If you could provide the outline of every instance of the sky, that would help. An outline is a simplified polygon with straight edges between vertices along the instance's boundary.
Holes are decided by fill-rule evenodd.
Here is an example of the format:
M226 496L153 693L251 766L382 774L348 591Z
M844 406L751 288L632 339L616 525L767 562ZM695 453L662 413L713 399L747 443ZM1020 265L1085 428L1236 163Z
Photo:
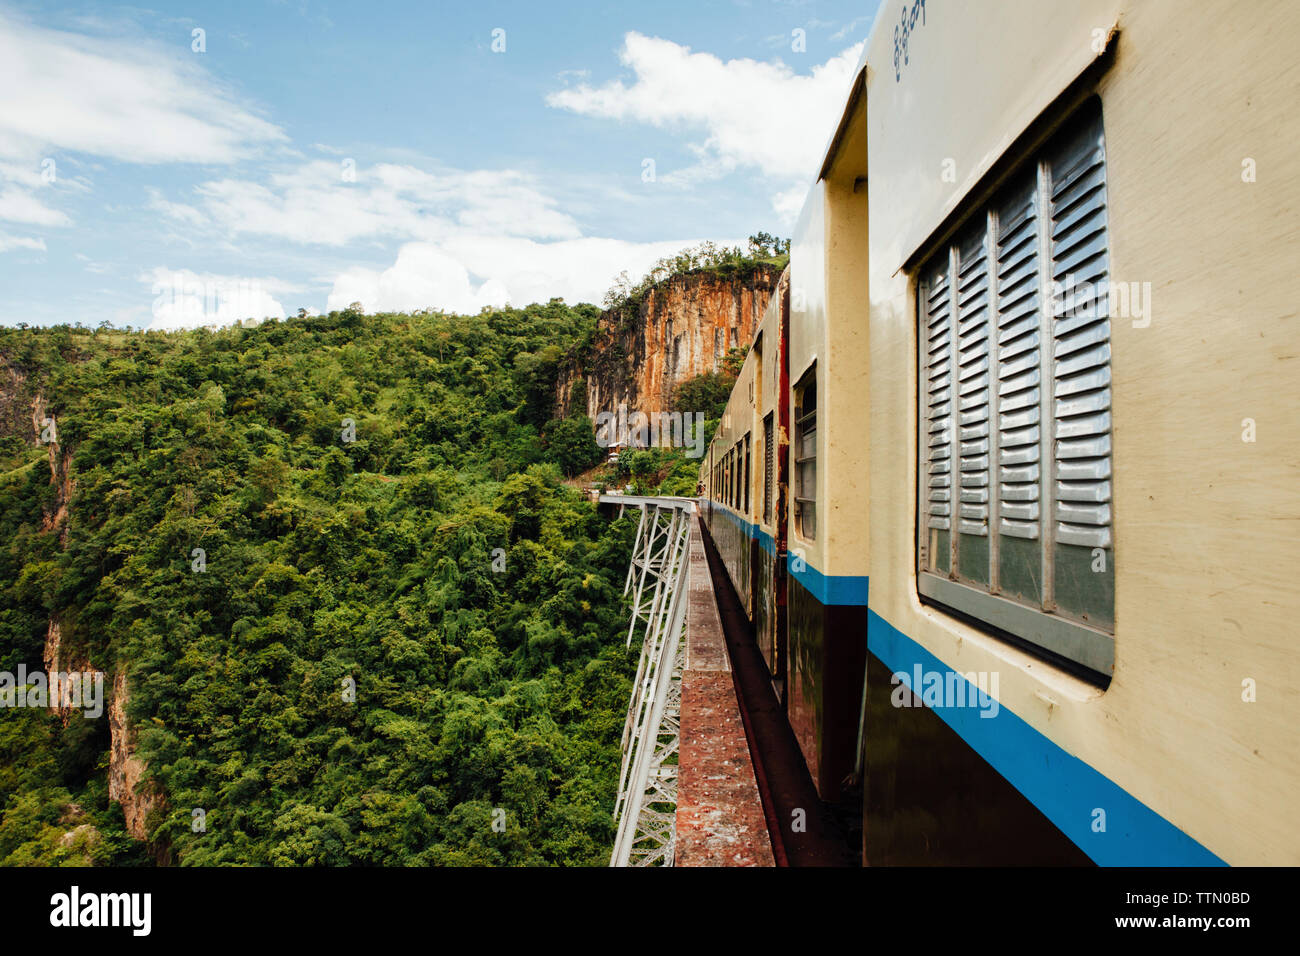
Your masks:
M0 1L0 323L176 328L339 309L359 300L367 311L434 308L475 314L481 307L549 300L598 302L621 270L638 279L657 259L704 240L735 245L759 230L787 237L837 120L879 0L662 0L653 4L270 0L192 1L151 5Z

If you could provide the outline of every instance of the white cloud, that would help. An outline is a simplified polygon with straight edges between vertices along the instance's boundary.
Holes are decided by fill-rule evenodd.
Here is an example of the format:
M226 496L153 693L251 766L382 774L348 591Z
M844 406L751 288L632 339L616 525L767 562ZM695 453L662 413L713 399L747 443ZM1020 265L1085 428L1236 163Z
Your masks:
M75 258L84 264L83 266L86 271L96 274L108 274L112 272L112 267L105 263L95 261L83 253L76 253Z
M46 251L46 246L44 240L40 238L13 236L0 232L0 253L16 249L30 249L38 251Z
M40 226L57 226L68 225L71 221L67 215L46 205L29 192L11 186L0 190L0 220Z
M834 41L843 39L857 29L859 25L865 23L869 24L874 20L874 16L870 16L858 17L845 24L837 31L830 36L830 40Z
M341 309L359 300L367 311L400 311L431 307L473 315L484 305L543 303L556 295L571 303L599 301L621 271L627 271L635 281L660 259L701 241L697 239L646 243L600 238L581 238L542 243L529 238L504 236L461 236L440 244L412 243L403 247L392 267L384 270L357 268L347 270L335 279L326 310ZM745 245L740 239L716 240L719 245Z
M228 325L246 319L285 318L284 308L275 295L297 290L295 286L276 279L198 273L188 270L171 270L161 266L140 275L140 281L150 284L150 293L153 297L150 328L169 330Z
M475 285L464 265L432 245L412 242L401 249L393 266L382 271L354 267L336 278L327 303L327 310L343 309L353 302L361 302L367 312L408 311L424 308L438 308L445 311L474 314L484 305L501 306L508 300L508 292L494 279Z
M201 225L207 220L200 211L192 206L167 200L155 187L148 190L150 196L148 208L158 212L169 219L195 226Z
M815 174L830 130L834 128L863 44L858 43L813 69L810 75L800 75L781 62L761 62L750 59L723 60L709 53L692 53L689 47L630 31L625 37L620 60L636 74L633 83L615 80L598 87L583 84L548 95L547 105L589 116L646 123L661 127L699 130L705 139L692 145L710 174L752 166L769 176L810 181Z
M71 217L36 197L42 185L86 192L88 182L58 176L47 183L44 175L55 172L55 154L83 154L100 158L143 164L176 162L227 163L258 154L264 147L287 140L282 130L241 106L187 55L121 36L79 34L40 27L0 11L0 140L0 219L47 227L70 226Z
M225 164L253 154L262 146L286 139L280 129L238 105L230 94L218 87L212 77L182 55L129 39L91 36L43 28L0 14L0 116L0 156L32 158L51 150L65 150L136 163L188 162Z
M778 193L772 199L772 206L783 225L793 225L801 209L808 192L807 186L800 184Z
M431 173L409 165L379 164L366 168L319 159L271 177L266 183L233 179L206 182L197 187L204 211L233 234L252 234L341 247L358 239L389 238L437 241L467 230L544 238L571 238L580 234L575 221L538 189L532 176L514 170L442 171Z

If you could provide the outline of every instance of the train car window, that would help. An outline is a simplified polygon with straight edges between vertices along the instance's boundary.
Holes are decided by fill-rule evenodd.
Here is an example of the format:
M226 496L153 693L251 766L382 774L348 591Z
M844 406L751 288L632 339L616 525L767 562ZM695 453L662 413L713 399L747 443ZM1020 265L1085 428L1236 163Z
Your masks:
M729 449L724 459L723 474L723 503L730 507L731 501L731 450Z
M742 475L743 487L743 507L746 517L750 517L751 491L751 436L747 433L743 440L743 471Z
M743 463L742 458L742 446L739 441L733 449L733 472L732 495L732 505L734 509L739 510L741 501L741 484Z
M918 275L919 407L918 586L924 596L1105 675L1113 669L1114 573L1111 497L1110 328L1105 148L1099 103L1094 99L1073 116L1034 159L1016 174L992 203L974 212L947 245L922 266Z
M722 494L721 499L724 505L730 505L730 451L729 449L723 460L722 483Z
M732 509L738 508L739 490L739 446L733 446L732 453L732 470L730 496Z
M796 481L795 514L799 535L808 540L816 540L816 422L817 407L816 370L815 364L796 385L794 398L795 408L794 424L795 428L795 477Z
M744 451L743 444L743 438L735 445L735 472L733 490L733 506L737 511L741 510L743 502L743 489L744 467L743 455Z
M774 412L769 412L764 421L763 432L763 445L764 463L762 520L764 524L770 525L772 520L774 467L775 461L774 436Z
M728 469L729 473L728 478L728 505L734 509L736 502L736 486L737 482L736 471L736 449L734 445L730 450L728 456Z

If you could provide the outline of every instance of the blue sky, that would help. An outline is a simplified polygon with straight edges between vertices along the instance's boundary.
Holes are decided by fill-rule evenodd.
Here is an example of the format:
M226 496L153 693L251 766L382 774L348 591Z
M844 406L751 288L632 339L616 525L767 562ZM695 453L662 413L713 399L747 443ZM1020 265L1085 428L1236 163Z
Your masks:
M758 230L787 234L835 121L878 1L861 2L455 3L386 2L186 2L154 6L0 1L0 322L176 327L337 308L358 300L369 310L438 307L462 311L549 298L596 301L623 268L636 277L661 256L699 240L738 241Z

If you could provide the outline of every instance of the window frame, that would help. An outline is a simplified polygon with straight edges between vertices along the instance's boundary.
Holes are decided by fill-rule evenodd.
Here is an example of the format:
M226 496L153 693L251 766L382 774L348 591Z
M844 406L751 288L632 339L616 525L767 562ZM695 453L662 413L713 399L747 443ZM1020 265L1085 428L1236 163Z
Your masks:
M761 520L764 525L770 526L773 518L773 491L772 486L775 473L775 411L769 411L763 420L763 442L764 470Z
M741 472L742 487L741 502L743 506L743 512L748 520L751 515L751 434L747 432L741 441L743 452L743 466Z
M729 446L725 458L725 464L723 478L723 503L729 508L731 507L732 491L732 448Z
M792 425L795 437L791 446L794 477L794 494L791 499L794 507L795 530L801 539L811 542L816 541L817 527L817 417L818 413L817 388L817 363L815 359L801 376L793 388L793 405ZM813 477L811 496L803 494L805 490L803 464L812 464ZM800 456L805 440L811 433L814 453L807 456ZM811 412L804 412L806 405L804 398L811 391L813 406ZM811 533L806 527L811 516Z
M734 511L736 501L737 479L737 468L736 466L737 454L736 446L734 444L729 451L728 498L728 504Z
M922 600L1013 638L1066 664L1107 678L1113 673L1116 630L1113 605L1114 565L1113 469L1114 465L1110 339L1113 316L1097 314L1096 322L1105 321L1106 463L1107 513L1105 559L1111 567L1111 619L1107 627L1061 615L1054 601L1056 531L1062 498L1056 471L1059 409L1055 404L1055 383L1061 374L1058 350L1060 303L1050 282L1058 261L1053 239L1053 164L1073 138L1083 138L1095 125L1101 150L1100 207L1106 214L1101 255L1105 256L1104 276L1109 281L1113 236L1108 207L1110 170L1106 157L1105 126L1099 99L1094 95L1071 110L1050 136L1015 162L994 191L985 192L912 273L910 287L916 322L917 494L915 515L917 592ZM995 353L1007 339L998 337L1003 317L998 270L999 214L1031 175L1036 234L1033 238L1036 270L1037 360L1025 368L1038 370L1038 452L1036 540L1040 565L1038 606L1002 595L998 573L1003 534L997 517L1007 463L999 458L1000 407L998 401L1004 370L1024 356L1018 352L1011 361ZM988 560L987 585L961 577L958 560L964 515L963 446L966 411L958 404L971 388L956 376L961 363L961 267L959 249L979 232L985 264L988 379L987 516ZM947 312L948 410L949 430L942 433L948 447L947 530L949 552L946 572L929 552L932 506L943 499L932 495L931 447L935 441L930 414L934 360L928 333L933 324L929 280L941 274Z

